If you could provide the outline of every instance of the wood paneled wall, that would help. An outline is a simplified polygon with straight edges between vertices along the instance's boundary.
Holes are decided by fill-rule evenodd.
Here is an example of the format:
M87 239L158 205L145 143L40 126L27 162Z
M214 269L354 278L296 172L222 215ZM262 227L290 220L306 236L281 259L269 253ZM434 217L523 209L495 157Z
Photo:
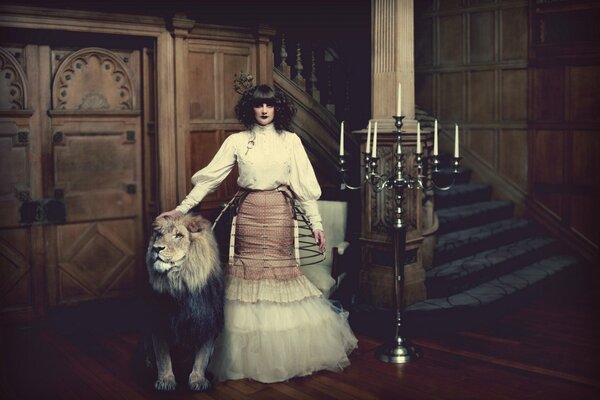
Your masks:
M234 107L239 97L233 88L234 75L241 71L255 74L255 56L252 43L218 43L198 37L188 39L186 61L185 85L190 89L185 99L185 108L179 111L183 113L189 112L189 118L186 161L186 173L179 175L185 177L186 185L182 185L186 193L191 189L190 178L193 173L207 165L228 135L242 129L234 114ZM232 174L215 192L207 196L203 206L215 207L235 193L235 179L238 174Z
M234 77L241 72L249 73L256 77L255 83L272 84L272 74L264 73L268 66L272 71L272 58L266 57L264 49L274 32L263 30L257 33L244 29L195 25L191 22L188 31L179 30L175 39L176 80L177 102L176 111L177 117L178 165L178 194L180 202L191 189L191 176L209 163L227 136L244 129L235 116L234 109L240 97L234 90ZM221 186L213 193L209 194L199 207L204 214L213 214L237 192L236 180L238 175L235 169Z
M539 1L531 3L530 16L531 37L530 44L530 68L529 72L530 88L529 115L530 119L529 158L529 210L550 229L561 236L578 249L579 253L590 260L597 260L600 243L600 232L598 225L600 214L598 208L600 176L597 172L599 168L600 134L598 127L600 120L600 45L597 26L600 15L600 3L587 1L556 2Z
M494 195L516 201L518 212L526 212L569 243L585 258L592 260L597 257L600 240L597 205L599 180L597 172L600 143L597 125L600 119L597 109L600 104L600 44L597 22L600 17L600 3L587 0L560 1L540 0L520 1L486 0L415 0L416 102L420 107L440 119L443 126L457 121L462 128L461 146L465 165L473 170L475 177L494 184ZM448 151L451 137L442 137L441 145Z
M472 168L476 179L483 179L493 183L499 196L522 202L527 189L527 18L528 3L524 1L474 0L415 0L415 96L417 105L439 119L443 128L447 129L441 140L442 149L450 150L453 139L449 128L457 122L461 128L461 150L465 165Z

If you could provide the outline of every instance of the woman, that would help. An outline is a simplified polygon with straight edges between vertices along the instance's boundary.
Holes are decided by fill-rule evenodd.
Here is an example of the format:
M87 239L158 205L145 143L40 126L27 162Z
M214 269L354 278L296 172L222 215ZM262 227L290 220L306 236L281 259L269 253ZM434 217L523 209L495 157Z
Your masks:
M295 110L284 95L265 85L260 85L244 93L235 110L238 118L248 129L229 136L208 166L193 175L192 180L194 187L178 207L158 217L184 215L223 181L237 162L239 171L238 185L241 189L237 196L237 211L232 227L232 235L235 239L227 266L225 312L225 327L218 340L209 369L218 381L247 378L263 382L277 382L325 369L337 371L349 365L348 354L356 347L357 341L347 322L347 313L335 308L303 274L299 267L295 203L305 215L321 252L325 251L325 238L317 205L321 192L312 167L298 136L288 130Z

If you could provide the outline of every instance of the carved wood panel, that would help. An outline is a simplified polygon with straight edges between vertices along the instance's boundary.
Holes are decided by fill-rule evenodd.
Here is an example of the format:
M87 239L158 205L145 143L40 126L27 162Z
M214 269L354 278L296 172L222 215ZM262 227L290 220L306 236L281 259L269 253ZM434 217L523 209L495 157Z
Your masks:
M394 252L392 244L392 228L395 221L396 202L394 190L384 190L376 194L370 184L361 189L363 205L361 219L361 262L359 270L359 285L360 301L380 307L392 307ZM404 301L408 305L423 300L426 296L422 263L423 191L405 189L403 203L403 220L407 226L407 240L404 259L405 283ZM396 163L395 144L396 134L391 132L379 132L378 137L378 173L387 174L392 172ZM407 139L402 148L406 155L404 159L407 174L415 175L414 143ZM364 140L361 144L361 150L364 151L366 144ZM426 155L428 149L424 148Z
M365 226L365 233L364 237L376 238L380 240L390 240L390 229L394 223L396 205L395 204L395 196L393 190L386 190L376 193L368 186L369 191L364 210L371 210L367 217L371 220L367 228ZM405 212L403 218L408 227L409 232L417 229L418 223L418 217L421 211L420 200L422 196L421 192L416 190L406 190L402 207ZM378 146L378 157L380 157L378 164L378 170L382 173L389 173L394 170L396 162L395 154L395 150L389 142L386 146L382 142L382 146ZM404 160L408 172L414 169L414 156L411 152Z
M438 119L450 121L459 121L463 120L464 111L465 105L462 100L464 99L463 93L465 86L465 75L462 73L443 73L439 75L439 90L436 94L440 105L439 114L437 115Z
M439 38L440 43L438 59L441 64L446 65L455 65L462 64L463 60L463 37L464 33L463 26L462 17L459 13L458 15L450 15L440 16L438 20Z
M197 171L206 166L212 159L227 136L235 131L215 130L217 131L195 131L191 133L191 152L193 155L191 166L191 171ZM231 198L237 190L237 186L236 181L238 176L237 167L234 167L234 169L221 185L214 192L207 195L203 201L201 206L202 210L216 209Z
M596 173L600 170L600 162L598 156L600 152L600 138L597 130L573 130L573 141L569 157L570 161L569 169L572 183L570 194L570 203L567 215L571 229L580 237L598 246L600 242L600 230L597 223L600 219L600 212L598 208L598 199L600 195L600 174Z
M110 121L91 117L83 119L79 117L76 121L70 121L63 118L53 120L53 160L52 171L53 180L49 191L56 196L64 198L67 210L67 222L74 222L91 219L124 217L136 215L140 188L140 145L139 123L136 117Z
M470 34L469 57L471 63L486 63L493 62L496 54L494 46L495 36L495 22L494 11L490 10L489 11L479 12L474 12L470 14Z
M503 121L522 121L527 119L527 71L523 69L506 69L501 72L501 94L499 99L500 105L500 116Z
M558 130L537 130L532 133L531 141L532 145L530 148L532 164L531 174L532 190L532 197L557 218L561 216L564 199L562 191L565 180L564 172L565 148L565 132Z
M101 48L85 48L68 55L62 59L55 74L53 85L53 93L52 104L54 110L133 110L136 106L136 92L131 79L129 71L122 59L112 52ZM60 59L61 51L54 53L54 59Z
M469 73L468 94L468 120L475 123L484 123L496 120L495 111L495 105L496 101L495 90L495 74L493 70L485 71L473 71ZM455 95L458 99L460 92Z
M99 221L90 223L68 224L58 226L56 233L57 261L57 286L55 294L61 304L90 300L121 294L134 289L136 274L136 253L139 253L137 236L139 232L134 219Z
M28 126L19 126L15 120L0 121L0 226L6 227L19 225L19 209L22 202L27 201L31 199L31 167L32 161L36 158L31 155L31 147L28 146L30 138ZM29 123L26 119L23 123Z
M394 223L396 206L394 190L384 190L376 194L368 184L362 191L364 202L363 212L362 237L380 241L391 241L391 229ZM422 224L422 191L406 189L404 193L402 207L404 212L403 219L408 226L407 237L409 241L420 236L420 228ZM395 146L395 133L378 133L378 173L383 174L389 174L394 170L396 161ZM414 145L404 143L402 151L407 151L404 161L407 173L415 175L415 167L414 150Z
M31 313L34 307L33 288L33 269L31 257L32 247L30 229L25 228L15 229L0 229L0 298L1 312L4 316L25 313Z
M28 108L28 98L27 82L25 76L25 72L13 54L6 49L0 47L0 110L23 110Z

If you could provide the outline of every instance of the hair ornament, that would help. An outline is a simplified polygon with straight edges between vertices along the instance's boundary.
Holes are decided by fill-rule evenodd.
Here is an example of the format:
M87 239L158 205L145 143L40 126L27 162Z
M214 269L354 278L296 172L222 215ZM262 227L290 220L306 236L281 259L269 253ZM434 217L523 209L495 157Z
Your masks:
M240 71L239 75L234 73L234 89L238 94L242 95L246 92L254 87L254 78L251 74L246 72Z

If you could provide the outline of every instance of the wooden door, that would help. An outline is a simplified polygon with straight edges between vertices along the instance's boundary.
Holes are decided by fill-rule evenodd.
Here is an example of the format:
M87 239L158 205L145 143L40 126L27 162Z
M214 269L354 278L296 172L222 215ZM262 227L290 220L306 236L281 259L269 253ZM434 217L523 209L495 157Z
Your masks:
M35 107L16 116L4 111L0 134L0 156L3 161L2 186L2 224L0 228L0 251L3 275L8 273L12 278L2 281L8 293L14 292L24 308L39 313L50 307L132 293L143 263L142 228L142 149L141 116L139 104L141 66L139 50L112 50L94 47L71 49L48 46L26 45L27 52L22 64L25 98L34 99ZM2 313L13 314L10 303L2 301ZM11 90L2 87L3 103L11 99ZM15 276L30 274L29 281L20 285L12 282L24 280ZM9 61L10 49L1 54ZM15 264L14 259L21 260L18 269Z
M40 313L43 307L43 261L42 256L43 231L40 226L33 224L20 224L20 206L42 195L42 188L40 168L41 155L39 98L30 92L30 77L37 76L38 65L32 60L39 59L38 49L34 46L20 46L10 47L2 46L0 50L0 304L3 317L8 314L13 318L29 319L34 315Z

